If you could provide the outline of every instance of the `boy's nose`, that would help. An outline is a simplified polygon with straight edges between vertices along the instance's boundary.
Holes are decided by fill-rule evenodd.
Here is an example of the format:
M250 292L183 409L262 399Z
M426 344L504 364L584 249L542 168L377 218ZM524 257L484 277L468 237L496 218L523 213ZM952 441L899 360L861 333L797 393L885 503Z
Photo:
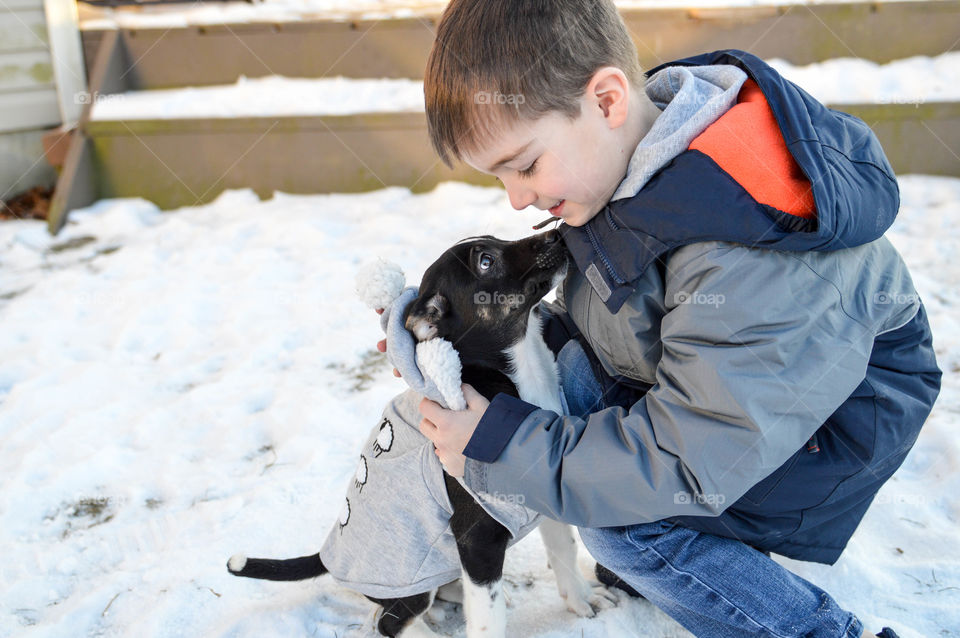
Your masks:
M512 206L517 210L521 210L533 204L537 201L537 194L531 189L522 187L514 185L515 186L507 186L507 192Z

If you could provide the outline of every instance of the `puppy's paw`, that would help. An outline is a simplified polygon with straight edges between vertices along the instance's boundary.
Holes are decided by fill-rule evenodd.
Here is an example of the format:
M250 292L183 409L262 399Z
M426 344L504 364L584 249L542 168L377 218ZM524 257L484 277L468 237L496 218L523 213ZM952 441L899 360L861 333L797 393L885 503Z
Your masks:
M599 611L616 607L619 600L616 594L608 589L605 585L595 582L590 582L591 591L590 604L595 610Z
M597 612L615 607L617 602L617 597L604 586L599 583L589 582L581 577L573 583L568 583L560 587L560 593L566 603L567 609L581 617L591 618L595 616Z
M556 572L558 590L561 597L565 600L567 609L581 617L594 617L595 611L590 604L592 595L591 587L580 574L570 571Z
M566 606L568 610L583 618L591 618L596 615L596 611L590 604L589 600L573 598L567 598L566 602Z

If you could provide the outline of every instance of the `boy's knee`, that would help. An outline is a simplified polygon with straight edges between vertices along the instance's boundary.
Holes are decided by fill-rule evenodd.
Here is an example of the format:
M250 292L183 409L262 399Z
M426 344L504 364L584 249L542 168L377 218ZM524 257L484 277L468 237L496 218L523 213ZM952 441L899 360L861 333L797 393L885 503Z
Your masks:
M591 556L600 563L606 565L623 552L629 543L629 539L625 527L610 527L606 528L578 528L581 540Z
M657 543L663 535L678 527L673 523L661 521L622 527L592 528L578 528L581 539L591 556L606 567L616 570L619 565L630 565L635 563L638 553Z

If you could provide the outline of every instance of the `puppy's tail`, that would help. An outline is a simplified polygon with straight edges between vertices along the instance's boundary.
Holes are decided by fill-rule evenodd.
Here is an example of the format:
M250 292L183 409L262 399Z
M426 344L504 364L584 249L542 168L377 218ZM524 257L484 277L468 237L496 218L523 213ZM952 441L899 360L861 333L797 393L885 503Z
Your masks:
M292 581L303 580L319 576L328 572L327 568L323 565L318 554L283 560L273 559L249 558L237 553L227 563L228 571L237 576L278 581Z

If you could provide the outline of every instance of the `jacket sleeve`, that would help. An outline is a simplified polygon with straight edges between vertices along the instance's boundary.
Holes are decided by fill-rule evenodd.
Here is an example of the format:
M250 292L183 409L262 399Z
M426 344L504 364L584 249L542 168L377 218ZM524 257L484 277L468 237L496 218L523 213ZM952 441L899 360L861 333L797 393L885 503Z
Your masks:
M688 246L675 252L667 261L666 290L667 313L661 323L662 354L653 388L629 409L609 408L583 419L559 415L507 397L496 397L467 447L466 483L476 490L512 496L531 508L563 522L588 527L627 525L677 516L716 516L795 453L863 380L877 328L848 314L839 288L829 278L841 271L820 273L796 253L766 251L712 242Z

